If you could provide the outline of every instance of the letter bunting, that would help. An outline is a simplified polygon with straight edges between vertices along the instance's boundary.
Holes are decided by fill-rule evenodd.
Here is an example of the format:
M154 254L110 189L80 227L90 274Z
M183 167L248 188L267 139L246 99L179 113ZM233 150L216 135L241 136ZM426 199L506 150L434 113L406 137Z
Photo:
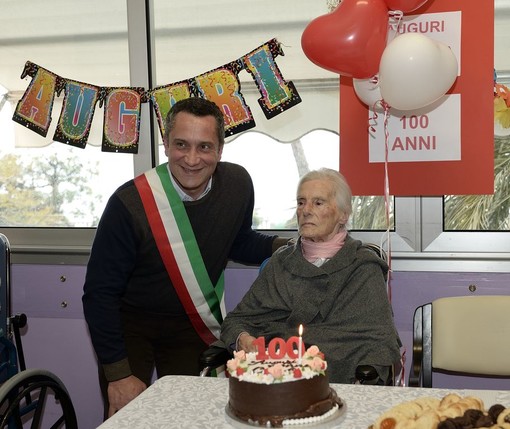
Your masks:
M164 133L164 120L172 105L182 99L193 97L201 97L215 102L224 114L226 135L230 136L252 128L256 125L250 108L245 101L238 76L240 71L246 70L254 80L261 95L258 102L268 120L301 102L301 98L292 82L284 79L275 61L277 55L284 55L280 45L276 39L272 39L239 59L190 79L147 90L140 87L101 87L90 84L63 78L29 61L26 62L21 78L33 77L23 96L18 103L12 119L46 138L51 121L51 114L55 96L64 91L63 107L52 140L85 149L97 103L104 108L102 151L111 152L138 153L138 145L142 103L150 102L154 109L162 137Z

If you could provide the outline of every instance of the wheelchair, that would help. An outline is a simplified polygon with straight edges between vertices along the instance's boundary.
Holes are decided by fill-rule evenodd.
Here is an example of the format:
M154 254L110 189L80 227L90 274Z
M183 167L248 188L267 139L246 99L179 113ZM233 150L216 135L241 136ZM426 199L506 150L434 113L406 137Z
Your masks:
M27 318L25 314L10 316L10 246L6 237L0 233L0 428L16 429L27 427L34 429L43 427L53 429L64 427L68 429L76 429L78 425L74 407L68 392L60 379L49 371L41 369L27 369L25 362L21 340L20 330L27 325ZM51 412L45 412L52 398L57 405L56 412L52 407Z
M69 394L61 380L55 375L48 371L39 369L28 369L20 372L12 377L0 386L0 428L22 428L29 422L31 428L37 428L48 427L52 429L63 427L70 429L78 429L77 420L74 408ZM60 410L54 415L44 414L45 406L52 397L59 404Z
M232 354L224 343L218 340L209 346L199 357L200 373L202 377L210 376L214 370L225 365L228 360L232 358ZM391 366L388 379L384 380L380 378L375 367L368 365L361 365L356 368L354 376L354 384L379 385L394 385L394 368ZM371 243L363 243L363 247L373 252L387 263L388 259L386 252L378 245ZM262 262L259 272L265 267L269 259L268 258Z

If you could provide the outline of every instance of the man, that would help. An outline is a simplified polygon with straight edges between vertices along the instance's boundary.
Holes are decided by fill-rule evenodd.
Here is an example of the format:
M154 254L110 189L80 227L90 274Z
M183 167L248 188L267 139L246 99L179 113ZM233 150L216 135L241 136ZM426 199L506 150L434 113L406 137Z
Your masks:
M100 364L100 377L109 417L143 391L150 383L154 366L159 377L169 374L198 374L198 355L219 336L223 286L223 272L228 259L251 263L260 263L285 241L281 238L258 233L251 228L254 203L254 190L249 174L239 165L220 162L224 141L224 117L218 107L210 101L194 97L177 102L170 111L165 124L164 148L169 161L121 186L111 197L99 224L88 264L84 288L83 305L93 345Z

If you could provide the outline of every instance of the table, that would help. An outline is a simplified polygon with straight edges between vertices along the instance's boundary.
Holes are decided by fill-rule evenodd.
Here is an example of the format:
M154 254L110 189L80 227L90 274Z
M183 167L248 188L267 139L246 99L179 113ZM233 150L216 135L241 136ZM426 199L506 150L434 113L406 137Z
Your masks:
M234 427L227 420L225 413L225 406L228 400L228 380L224 378L216 378L188 376L166 376L158 380L138 397L97 428L100 429L158 429L181 428L191 429L196 428L230 429ZM366 429L384 411L399 403L425 396L442 397L451 391L463 396L471 395L480 397L488 407L498 402L510 408L510 391L470 390L457 390L391 387L338 384L331 384L346 405L346 413L333 428L346 429Z

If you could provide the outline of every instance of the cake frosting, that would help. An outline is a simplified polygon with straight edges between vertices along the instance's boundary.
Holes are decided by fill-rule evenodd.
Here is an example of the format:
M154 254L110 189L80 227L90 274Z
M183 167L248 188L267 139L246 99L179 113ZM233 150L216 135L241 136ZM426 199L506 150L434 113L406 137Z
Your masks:
M281 359L257 359L257 353L236 352L233 358L227 362L227 370L229 378L229 398L228 409L230 413L238 419L262 426L269 427L281 427L285 426L314 423L331 416L337 410L343 406L335 391L330 388L327 372L327 362L317 346L311 346L300 359L293 359L286 356Z

